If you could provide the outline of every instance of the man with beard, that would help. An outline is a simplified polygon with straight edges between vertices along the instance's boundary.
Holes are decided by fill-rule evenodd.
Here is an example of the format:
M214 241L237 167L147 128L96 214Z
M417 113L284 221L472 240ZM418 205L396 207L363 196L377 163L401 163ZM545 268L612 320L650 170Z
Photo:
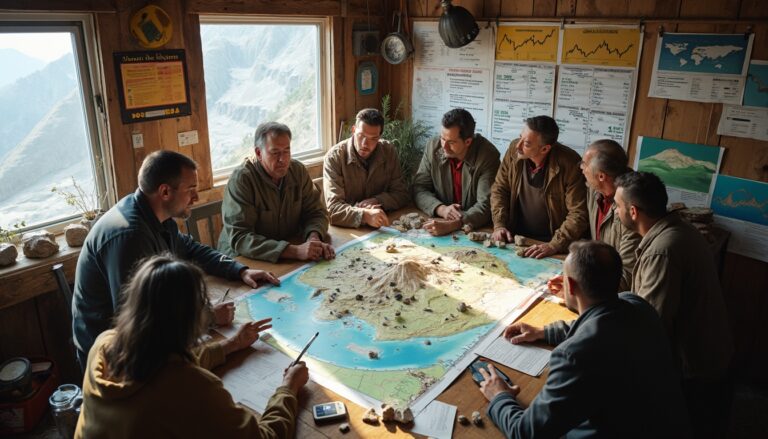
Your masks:
M655 174L644 172L629 172L616 179L616 214L625 226L643 236L636 252L637 261L633 271L632 290L655 307L660 316L682 369L683 387L696 437L724 437L728 418L730 398L730 389L727 373L734 348L714 259L704 238L694 227L680 218L676 212L668 213L666 207L668 199L665 186Z
M174 218L189 217L192 204L198 200L197 187L197 163L180 153L165 150L152 153L146 157L139 171L139 189L125 197L99 219L89 233L79 255L76 272L72 307L74 339L79 363L84 367L87 355L97 336L112 325L112 319L121 302L121 288L141 259L167 252L183 259L193 261L209 274L231 280L240 280L254 289L262 280L276 284L280 281L271 273L251 269L212 249L193 240L191 236L180 233ZM214 307L214 322L222 325L231 323L234 317L234 304L230 302Z
M424 228L433 235L439 236L448 234L461 228L465 224L474 229L482 228L490 222L490 189L498 168L500 155L496 147L481 135L475 133L475 120L466 109L457 108L449 111L443 115L440 136L432 139L427 145L413 184L414 200L418 208L434 219L425 223Z

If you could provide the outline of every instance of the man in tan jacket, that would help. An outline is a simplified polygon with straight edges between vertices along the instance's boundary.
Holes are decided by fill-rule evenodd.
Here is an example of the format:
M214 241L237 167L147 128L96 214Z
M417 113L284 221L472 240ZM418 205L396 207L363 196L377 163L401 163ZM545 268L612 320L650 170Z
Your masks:
M588 187L587 194L587 205L589 217L590 235L592 239L607 243L618 251L622 259L623 271L618 291L628 291L631 285L632 273L636 260L635 251L641 239L640 235L623 225L615 215L616 205L614 201L614 196L616 191L615 178L631 170L627 166L628 158L622 146L613 140L603 139L594 142L586 148L581 165L581 169Z
M234 170L230 177L224 194L222 208L223 228L218 245L220 251L231 256L244 256L276 263L280 258L303 260L333 259L335 255L333 247L327 243L328 217L320 196L303 164L290 158L291 130L285 125L274 121L260 124L255 133L255 156L246 159L242 165Z
M494 230L492 240L511 242L516 234L537 239L546 243L530 246L525 252L526 257L542 258L558 253L564 253L570 243L583 237L587 230L586 186L579 168L580 157L575 151L557 142L559 129L554 119L547 116L537 116L526 120L521 136L510 144L495 179L491 192L491 210Z
M424 228L433 235L444 235L459 229L465 224L476 230L487 225L490 220L490 203L489 198L490 188L499 165L499 153L495 146L481 135L475 133L475 120L466 109L457 108L449 111L443 115L440 136L430 140L426 147L413 183L414 200L417 207L428 215L436 218L425 223Z
M617 216L624 225L640 234L642 239L636 252L637 262L633 271L632 291L644 298L657 310L669 336L682 370L684 391L694 430L694 437L724 437L724 425L728 419L729 386L727 372L734 348L725 305L713 256L705 240L697 230L674 213L667 213L666 207L668 199L665 186L655 174L632 171L617 178L615 199Z
M381 138L385 119L379 110L368 108L357 113L351 137L337 144L329 150L324 159L323 174L324 195L332 224L345 227L358 227L365 224L375 228L390 225L386 212L398 209L407 205L410 201L407 187L402 177L396 148L387 141Z

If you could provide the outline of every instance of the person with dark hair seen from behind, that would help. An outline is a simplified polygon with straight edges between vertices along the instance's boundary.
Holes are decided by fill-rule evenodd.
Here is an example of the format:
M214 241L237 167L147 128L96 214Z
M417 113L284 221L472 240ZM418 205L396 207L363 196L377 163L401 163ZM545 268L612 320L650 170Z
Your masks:
M375 228L390 225L386 212L402 208L410 202L409 192L401 173L397 151L393 145L381 138L384 125L384 117L378 109L368 108L358 112L352 130L352 136L332 147L324 157L323 176L324 195L332 224L345 227L360 227L363 223Z
M548 116L536 116L526 120L520 138L511 142L495 178L491 194L491 206L494 229L491 240L512 242L514 235L521 235L545 242L540 244L532 245L525 250L525 257L542 258L566 251L569 244L585 235L588 227L585 183L578 165L580 158L576 152L558 142L559 129L555 120Z
M641 238L637 233L623 225L615 213L616 207L614 197L616 190L615 181L617 177L631 171L627 166L628 158L624 149L619 143L609 139L602 139L594 142L587 147L581 163L581 169L587 184L587 204L591 239L606 242L617 250L621 256L623 263L623 277L618 291L629 291L632 277L632 272L636 260L635 251Z
M426 222L423 228L433 235L446 235L467 225L473 229L479 229L490 223L490 189L498 168L500 154L494 145L480 134L475 133L475 120L467 110L456 107L443 115L440 135L430 140L425 148L423 156L413 182L414 201L417 207L428 215L435 218Z
M200 352L198 341L208 328L208 299L202 271L192 264L168 255L154 256L143 262L125 287L124 300L116 319L115 328L104 332L97 339L89 354L83 388L83 402L75 433L76 438L202 437L242 438L293 438L298 408L297 395L308 379L308 371L303 361L291 366L284 371L282 385L277 388L259 419L251 412L235 403L219 378L201 366L195 352ZM271 327L268 319L247 324L249 328L241 341L241 347L248 346L259 338L259 333Z
M98 220L88 235L78 258L72 306L74 339L81 368L85 366L87 354L97 336L112 325L112 318L119 307L121 288L139 261L146 257L164 252L195 262L208 274L231 280L239 280L254 289L262 282L280 284L274 274L259 270L254 270L196 241L190 236L180 232L174 218L185 218L189 216L191 207L198 199L197 188L197 164L191 159L177 152L163 150L150 153L143 162L138 175L139 189L122 199ZM229 325L234 317L234 304L230 301L213 307L215 324ZM223 351L218 356L223 363Z
M675 357L657 313L645 300L629 292L616 294L622 274L622 261L617 251L606 243L595 241L576 241L569 246L569 253L563 265L563 293L567 307L580 315L572 322L557 321L542 328L519 322L509 325L502 334L514 344L544 340L554 347L549 362L549 374L543 388L526 409L515 399L521 388L507 385L491 365L480 373L485 377L479 389L489 402L488 416L507 438L573 438L594 437L617 438L685 438L691 435Z
M259 125L255 132L254 155L246 159L230 176L223 196L222 211L223 228L219 238L218 249L229 256L242 256L276 263L279 259L310 260L327 260L335 258L335 251L328 241L328 213L322 201L320 193L314 185L305 166L300 162L291 158L292 131L286 125L276 122L266 122Z
M705 239L696 229L673 212L667 213L668 198L665 185L654 173L632 171L616 179L616 213L624 225L643 236L637 250L637 261L633 270L632 291L644 298L658 311L682 369L683 387L696 437L725 437L731 398L728 371L734 347L725 304L720 287L715 260Z

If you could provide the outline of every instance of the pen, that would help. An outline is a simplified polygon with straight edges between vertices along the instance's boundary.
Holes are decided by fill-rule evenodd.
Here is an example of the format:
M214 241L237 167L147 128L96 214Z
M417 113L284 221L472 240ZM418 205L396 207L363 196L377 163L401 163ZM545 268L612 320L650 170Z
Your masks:
M224 294L221 299L220 299L218 303L220 304L224 302L227 298L230 291L230 288L227 288Z
M289 366L290 367L294 365L299 362L304 354L308 349L313 342L317 337L319 334L319 332L316 332L303 349L298 356Z

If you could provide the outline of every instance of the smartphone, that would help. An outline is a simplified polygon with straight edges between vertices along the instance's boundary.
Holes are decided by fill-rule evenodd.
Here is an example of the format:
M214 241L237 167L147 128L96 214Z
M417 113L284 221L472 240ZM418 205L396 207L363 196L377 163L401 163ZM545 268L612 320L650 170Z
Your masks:
M479 371L480 368L485 369L488 373L488 363L485 359L479 358L469 365L469 370L471 371L472 377L475 383L479 386L485 379ZM509 386L513 385L509 377L499 368L495 368L496 374L502 378Z
M318 424L346 419L347 413L344 403L339 401L335 401L331 402L314 405L312 410L314 422Z

